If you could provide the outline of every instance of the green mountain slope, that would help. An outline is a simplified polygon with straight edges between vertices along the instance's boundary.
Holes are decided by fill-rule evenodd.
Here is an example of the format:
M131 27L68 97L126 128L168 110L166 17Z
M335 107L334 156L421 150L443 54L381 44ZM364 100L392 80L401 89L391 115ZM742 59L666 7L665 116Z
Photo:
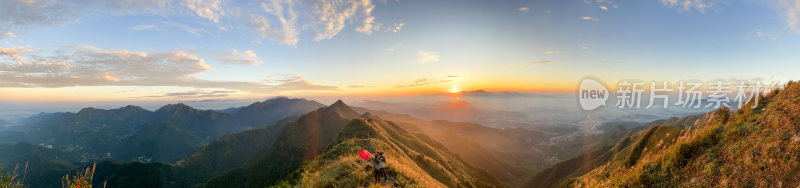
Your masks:
M211 187L240 186L258 187L272 184L282 179L288 174L300 166L303 161L314 159L324 148L341 130L347 123L351 119L358 117L356 113L341 101L338 101L330 106L318 109L302 116L295 122L289 123L283 130L280 135L271 148L257 155L256 159L248 167L235 170L213 179L207 185Z
M733 112L726 108L719 109L712 113L707 121L698 121L686 131L682 131L672 143L666 143L660 147L647 147L648 151L614 162L607 163L580 177L569 180L569 184L573 186L606 187L631 187L644 185L662 187L709 187L713 186L754 187L778 187L785 186L794 187L800 185L800 179L796 174L800 169L800 126L800 84L791 81L781 90L777 90L764 97L760 97L758 108L746 108ZM743 106L751 106L754 101L749 104Z
M199 148L186 157L175 163L175 166L184 169L191 169L193 182L204 182L213 177L243 166L254 159L259 152L270 148L288 123L296 120L296 118L288 118L278 122L274 125L244 131L227 135L205 146Z
M117 155L112 157L126 161L174 161L184 157L190 153L202 143L202 139L179 128L169 123L162 122L152 125L123 141L115 151Z
M56 187L60 186L60 182L48 180L57 180L68 171L75 168L80 165L82 161L86 160L85 157L74 153L61 151L54 149L27 143L19 143L15 144L0 144L0 164L5 172L11 174L16 167L16 172L20 177L25 176L24 184L33 187ZM25 169L27 164L27 172Z

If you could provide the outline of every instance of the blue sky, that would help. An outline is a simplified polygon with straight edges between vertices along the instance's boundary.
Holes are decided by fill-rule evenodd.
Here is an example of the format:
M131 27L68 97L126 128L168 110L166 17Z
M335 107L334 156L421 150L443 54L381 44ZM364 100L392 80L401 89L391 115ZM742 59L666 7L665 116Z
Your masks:
M309 0L305 1L277 0L253 1L183 0L75 1L8 0L0 3L7 16L0 17L0 65L0 100L16 101L39 100L156 100L177 97L222 98L260 97L278 95L394 95L445 92L454 87L464 90L561 91L573 89L582 77L590 75L612 82L621 79L664 80L701 79L791 80L800 75L800 0L746 1L729 0L555 1L438 1Z

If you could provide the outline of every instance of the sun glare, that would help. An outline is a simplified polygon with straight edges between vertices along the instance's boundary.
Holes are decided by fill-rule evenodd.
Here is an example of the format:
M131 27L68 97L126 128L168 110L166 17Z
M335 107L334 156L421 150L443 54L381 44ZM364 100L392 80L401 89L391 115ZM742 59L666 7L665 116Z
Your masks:
M454 86L453 88L452 86L451 93L455 93L459 92L459 89L458 88Z

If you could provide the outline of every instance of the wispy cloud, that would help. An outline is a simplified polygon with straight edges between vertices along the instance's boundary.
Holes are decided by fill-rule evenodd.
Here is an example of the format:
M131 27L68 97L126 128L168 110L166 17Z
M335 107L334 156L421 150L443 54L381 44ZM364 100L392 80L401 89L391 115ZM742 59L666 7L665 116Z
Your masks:
M194 12L198 16L202 17L214 22L218 22L221 16L224 15L223 9L222 9L220 0L182 0L181 3L190 10Z
M417 62L420 63L424 64L426 63L435 62L439 61L439 55L436 53L428 51L420 50L418 50L418 57Z
M542 61L527 62L516 64L506 64L507 67L525 67L537 65L543 65L554 64L554 62L549 60L544 60Z
M145 30L152 30L159 31L160 29L153 25L137 25L130 28L133 30L138 30L136 31Z
M426 85L439 83L443 83L456 82L464 79L464 77L460 75L448 75L446 76L440 77L420 78L415 80L411 82L404 83L400 83L395 85L396 88L410 87Z
M311 13L314 15L314 22L319 24L311 24L316 33L315 40L318 41L332 38L344 29L348 21L355 19L360 20L361 26L357 27L355 30L369 35L376 27L375 18L371 15L375 7L371 0L349 1L325 0L319 0L313 4Z
M8 38L12 37L16 37L16 35L15 34L10 32L7 32L2 35L0 35L0 39L3 39L8 37Z
M390 28L392 32L396 33L400 31L404 26L406 24L403 22L399 22L401 23L395 23L394 22L393 27Z
M787 25L792 29L795 33L800 34L800 0L779 0L779 3L783 9L783 13L786 18Z
M219 57L215 58L217 60L223 63L228 64L251 65L258 65L263 63L252 50L247 50L242 52L238 52L235 48L232 51L224 56Z
M522 67L525 67L533 65L538 65L553 64L553 62L548 60L543 60L545 61L531 62L526 62L521 64Z
M673 8L677 8L678 10L685 11L696 10L699 12L704 12L707 10L706 9L710 8L714 5L711 1L707 0L660 0L662 4L668 7Z
M238 91L222 90L219 90L215 91L196 91L176 92L168 93L161 95L141 96L144 97L150 97L154 98L159 97L183 98L212 98L227 97L231 95L232 93L236 93Z
M32 50L26 47L19 46L15 46L17 47L5 48L0 47L0 57L6 56L9 57L18 63L22 63L26 59L23 57L24 53L31 52Z
M35 27L56 25L62 23L68 23L78 17L82 11L94 11L103 15L128 14L150 14L161 15L190 13L194 16L213 22L216 28L224 31L228 28L218 24L224 18L237 19L238 23L243 23L245 27L251 28L260 38L274 41L291 46L296 46L300 40L300 33L309 30L313 30L314 41L318 41L330 39L337 35L348 25L354 25L353 30L368 35L376 31L389 32L399 32L406 23L398 22L385 26L372 14L376 6L373 0L318 0L306 1L286 0L264 0L258 8L244 7L238 7L232 3L225 3L220 0L113 0L103 1L67 0L7 0L0 2L0 12L4 13L0 18L0 31L17 33ZM202 29L193 29L185 25L175 25L194 35L200 35ZM167 29L156 24L148 28L143 26L131 29L145 30L158 28ZM225 13L231 11L230 16Z
M545 54L549 55L562 53L561 51L555 50L547 50L549 51L545 51Z
M525 12L531 11L530 10L530 8L528 7L521 7L517 9L519 10L519 11L524 13Z
M597 21L599 21L599 18L592 17L586 16L581 17L582 20Z
M65 23L74 20L81 11L97 11L108 15L117 14L135 14L139 13L148 14L171 14L183 12L175 10L185 9L198 16L216 23L224 13L220 0L119 0L97 1L73 0L6 0L0 2L0 11L3 15L0 19L0 31L24 31L36 27L48 26Z

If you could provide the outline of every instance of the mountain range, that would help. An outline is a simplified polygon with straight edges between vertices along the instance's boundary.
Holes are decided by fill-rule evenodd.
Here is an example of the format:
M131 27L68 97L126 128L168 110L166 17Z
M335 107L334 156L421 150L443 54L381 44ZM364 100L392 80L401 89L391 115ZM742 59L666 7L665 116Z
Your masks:
M275 98L241 107L222 110L200 110L181 104L166 105L153 112L134 106L108 110L87 108L75 113L40 114L18 122L8 130L0 131L0 163L7 167L26 163L26 185L33 187L59 187L59 177L90 166L96 167L93 184L117 187L362 187L382 186L403 187L572 187L701 186L769 187L798 186L800 179L790 173L800 170L800 158L796 154L800 147L800 84L793 82L760 98L757 108L745 108L735 111L724 107L707 113L663 119L650 122L610 122L595 126L590 132L566 128L528 129L499 129L472 123L419 119L409 115L349 106L340 100L328 106L304 99ZM389 182L372 182L372 164L355 154L362 150L386 153Z

